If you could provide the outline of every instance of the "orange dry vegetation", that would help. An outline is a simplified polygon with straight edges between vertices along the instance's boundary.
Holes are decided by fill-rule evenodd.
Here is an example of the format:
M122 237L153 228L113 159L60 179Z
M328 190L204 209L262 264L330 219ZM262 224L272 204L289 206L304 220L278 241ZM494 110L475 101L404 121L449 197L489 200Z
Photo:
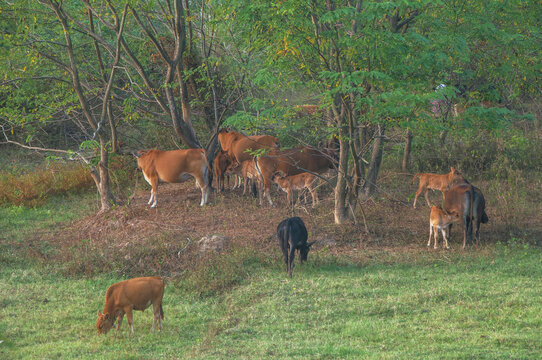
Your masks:
M78 163L72 163L70 164L53 164L45 168L36 170L25 174L20 174L6 173L0 174L0 205L7 204L33 206L43 204L49 196L64 193L71 191L77 191L90 188L94 184L88 171L85 167Z

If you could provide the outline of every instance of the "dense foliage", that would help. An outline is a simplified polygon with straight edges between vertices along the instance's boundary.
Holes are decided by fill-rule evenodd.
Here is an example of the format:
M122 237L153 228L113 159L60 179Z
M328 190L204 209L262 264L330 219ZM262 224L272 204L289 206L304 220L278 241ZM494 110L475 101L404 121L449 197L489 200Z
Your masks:
M25 146L61 150L71 157L83 158L91 166L97 166L95 181L106 203L114 200L107 193L107 165L108 152L126 148L179 146L178 138L187 147L206 147L210 160L216 151L216 131L223 123L249 133L274 133L286 147L302 144L335 146L339 157L335 210L337 223L345 220L347 207L355 206L358 194L372 195L380 166L392 166L403 156L403 170L412 165L422 170L440 170L454 164L473 174L489 171L506 175L509 171L498 164L508 162L511 167L539 168L539 157L530 162L526 156L540 147L540 113L540 76L541 10L536 1L492 1L454 0L442 1L280 1L276 2L227 0L217 1L59 1L41 0L1 4L0 71L5 75L0 86L0 121L3 141L14 141ZM100 162L88 160L99 155Z

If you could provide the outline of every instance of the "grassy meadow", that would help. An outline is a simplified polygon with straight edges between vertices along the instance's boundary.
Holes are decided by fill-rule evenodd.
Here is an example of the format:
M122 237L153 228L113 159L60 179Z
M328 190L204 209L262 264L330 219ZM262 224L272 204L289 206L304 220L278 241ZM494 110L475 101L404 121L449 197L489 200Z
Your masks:
M76 182L56 182L60 185L72 183L76 191L50 192L37 203L3 204L0 208L0 359L225 359L308 359L410 358L493 359L536 359L542 357L542 256L536 215L538 207L536 186L516 188L496 183L481 183L488 197L490 223L482 227L483 244L460 250L460 229L454 231L451 251L426 249L428 207L414 210L407 200L403 206L395 200L413 196L409 183L387 173L382 180L390 190L386 197L377 197L366 209L371 236L360 235L364 224L332 225L329 198L323 190L321 207L310 211L297 209L307 224L312 239L333 239L324 245L317 243L303 267L296 261L293 279L287 278L274 233L277 222L290 214L279 197L277 207L264 209L265 217L255 200L230 192L214 196L210 206L198 207L199 192L190 184L162 186L160 207L151 211L146 204L148 189L141 185L136 197L106 214L97 214L98 200L91 186L86 190ZM163 332L151 334L152 311L134 312L135 335L130 335L126 319L121 330L98 336L95 326L97 311L103 308L107 286L126 278L159 274L166 279ZM195 244L202 235L217 231L233 238L228 250L207 258L199 258ZM228 211L244 202L243 213Z
M119 334L114 330L105 336L98 336L95 329L96 312L103 307L105 290L111 283L124 279L114 272L90 276L66 276L57 272L54 265L26 258L16 251L9 253L15 243L24 246L29 235L64 223L93 209L93 197L88 195L82 199L53 200L38 209L16 206L2 208L1 224L3 235L0 279L0 357L10 359L92 358L101 359L172 358L218 359L229 358L440 358L533 359L542 357L540 334L542 326L542 254L538 247L519 242L486 246L467 252L420 253L413 258L396 255L396 261L375 257L368 263L360 264L322 250L311 252L308 264L295 266L293 278L288 280L276 250L271 261L250 262L250 275L226 290L205 295L184 283L182 277L168 278L164 300L165 319L162 333L149 333L153 315L150 310L134 313L135 335L129 335L126 319ZM6 236L14 241L6 246Z
M106 275L84 279L59 277L47 269L21 265L4 267L0 273L1 290L0 297L0 353L3 358L31 359L54 358L99 358L116 359L147 358L371 358L533 358L542 356L540 337L542 322L541 252L537 249L505 246L485 251L483 255L460 256L433 261L420 258L417 263L386 264L377 262L368 266L338 265L321 256L307 265L296 267L293 279L286 278L281 264L257 270L251 278L226 293L211 298L185 292L179 283L167 283L164 301L165 322L162 333L151 334L152 311L136 312L134 316L135 335L130 335L125 321L119 334L114 329L106 336L98 336L95 330L96 311L103 307L104 291L108 285L121 279Z

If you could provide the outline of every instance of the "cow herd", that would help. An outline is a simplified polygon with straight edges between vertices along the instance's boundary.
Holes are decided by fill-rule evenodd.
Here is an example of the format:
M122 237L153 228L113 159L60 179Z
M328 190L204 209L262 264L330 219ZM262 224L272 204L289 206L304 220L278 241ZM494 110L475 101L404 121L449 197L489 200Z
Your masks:
M293 191L307 188L311 194L314 207L319 202L316 190L317 175L335 167L335 154L331 151L305 147L281 150L279 140L269 135L249 136L223 129L218 135L221 148L214 161L215 176L218 191L223 190L225 175L229 174L238 176L237 186L243 180L245 193L248 179L252 179L260 187L260 205L265 197L272 206L270 191L273 182L286 192L289 205L293 200ZM476 227L476 241L480 241L479 230L480 224L489 222L485 209L485 200L481 191L466 180L458 170L452 167L450 173L444 175L421 173L414 175L412 182L419 176L419 186L414 199L414 209L419 196L423 193L429 207L428 190L441 190L443 197L443 206L437 205L431 207L430 222L429 247L433 236L436 250L438 233L442 233L444 245L449 249L448 242L453 222L460 222L463 232L463 248L473 240L473 228ZM156 150L141 151L136 154L138 167L152 188L149 206L157 207L157 189L159 181L175 183L181 182L193 177L201 191L201 205L206 204L211 187L208 180L209 167L204 149L190 149L186 150L160 151ZM157 323L160 331L163 317L162 302L164 283L160 277L144 277L123 281L112 285L108 288L103 313L98 311L97 327L98 333L106 333L118 320L118 330L126 313L132 333L132 310L144 310L152 304L154 311L153 331ZM277 227L277 236L288 274L291 278L294 264L295 250L299 252L300 263L306 261L310 249L314 242L308 242L308 230L300 217L284 219Z

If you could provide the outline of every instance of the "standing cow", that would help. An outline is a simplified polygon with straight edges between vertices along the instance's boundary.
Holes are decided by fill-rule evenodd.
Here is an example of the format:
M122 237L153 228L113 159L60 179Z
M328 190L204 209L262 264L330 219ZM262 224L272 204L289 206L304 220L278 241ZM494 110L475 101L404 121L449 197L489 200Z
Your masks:
M138 168L142 170L145 180L152 186L150 198L148 204L152 204L151 209L157 206L157 188L159 182L178 183L185 181L192 177L194 177L202 195L200 205L201 206L207 203L210 187L208 180L209 165L206 158L206 153L204 149L193 149L165 151L154 150L140 151L136 154L137 160Z
M284 220L277 226L277 235L287 268L288 277L291 277L294 265L295 250L297 249L300 254L300 262L302 263L307 260L308 255L310 248L315 242L307 243L308 233L304 223L300 217L292 217Z
M250 151L254 151L260 149L277 149L280 147L280 143L278 139L269 135L260 135L248 136L234 131L230 131L226 129L221 129L218 135L219 142L223 150L228 153L229 156L240 164L246 160L250 160L254 157L250 153Z
M479 233L480 223L487 223L489 220L485 210L485 199L481 191L466 181L464 181L452 186L445 194L444 203L444 208L446 212L455 216L459 217L463 232L463 248L465 248L467 241L467 235L469 238L471 244L473 240L473 224L476 224L476 237L478 244L480 241Z

